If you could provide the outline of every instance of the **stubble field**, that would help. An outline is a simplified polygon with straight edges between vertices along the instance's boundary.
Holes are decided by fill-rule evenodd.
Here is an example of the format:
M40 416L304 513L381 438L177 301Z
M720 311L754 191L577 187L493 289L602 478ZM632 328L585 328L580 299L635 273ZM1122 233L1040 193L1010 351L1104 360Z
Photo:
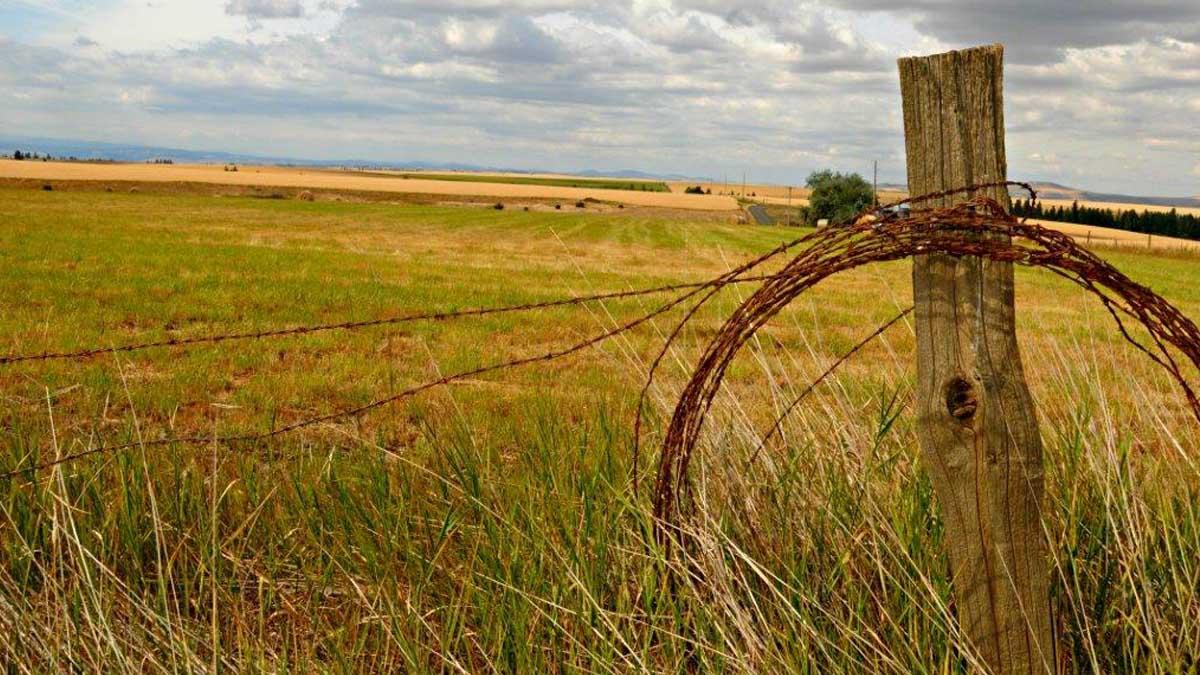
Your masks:
M782 438L751 462L761 433L800 391L840 355L911 302L907 263L891 263L835 278L771 321L732 371L695 470L696 548L668 557L651 534L647 484L663 419L705 341L752 287L730 287L684 332L651 393L643 462L631 466L633 410L649 364L680 312L571 357L445 386L355 419L331 422L251 446L207 442L147 445L156 438L257 432L367 402L443 375L571 345L650 310L667 298L641 298L538 311L56 361L0 365L0 472L101 445L133 443L132 447L0 481L0 660L20 670L406 670L412 672L923 672L969 669L972 649L956 634L936 507L918 458L911 408L914 354L911 327L902 321L848 362L784 423ZM722 222L672 211L587 213L415 204L337 202L0 187L0 354L28 353L543 300L709 278L803 231ZM1047 521L1065 669L1110 672L1187 672L1200 642L1200 474L1195 455L1198 428L1169 379L1119 337L1106 312L1080 291L1044 272L1017 270L1018 330L1046 446ZM1194 316L1200 315L1196 254L1103 249L1105 257Z
M369 191L450 197L479 196L514 199L557 199L569 203L590 198L648 207L688 209L702 211L730 211L738 208L734 198L714 195L689 195L649 189L635 189L632 181L535 176L503 177L487 174L436 174L267 166L239 166L236 172L225 171L222 165L113 164L0 160L0 178L109 182L205 183L238 186L260 186L282 188Z

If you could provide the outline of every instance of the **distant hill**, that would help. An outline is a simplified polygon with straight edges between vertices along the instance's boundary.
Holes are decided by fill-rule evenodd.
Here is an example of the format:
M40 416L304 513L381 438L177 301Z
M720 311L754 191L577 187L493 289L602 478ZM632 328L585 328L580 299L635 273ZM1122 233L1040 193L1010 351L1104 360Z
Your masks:
M1200 207L1200 197L1173 197L1139 196L1111 193L1103 193L1074 188L1051 182L1032 183L1040 198L1089 202L1108 202L1153 205L1157 206ZM1027 197L1023 189L1015 188L1010 191L1013 197Z
M0 154L10 154L17 150L61 157L73 157L85 160L111 160L119 162L142 162L165 159L181 163L227 163L392 169L410 169L473 172L535 173L564 173L540 169L519 169L458 163L435 162L415 160L397 161L384 161L348 158L319 160L301 158L214 151L208 151L66 139L0 136ZM611 170L584 169L570 174L581 176L657 180L687 180L706 181L710 179L671 174L656 174L633 170Z
M714 182L711 177L703 177L678 174L656 174L630 169L614 171L608 171L589 169L573 172L574 176L618 178L654 180L708 182Z

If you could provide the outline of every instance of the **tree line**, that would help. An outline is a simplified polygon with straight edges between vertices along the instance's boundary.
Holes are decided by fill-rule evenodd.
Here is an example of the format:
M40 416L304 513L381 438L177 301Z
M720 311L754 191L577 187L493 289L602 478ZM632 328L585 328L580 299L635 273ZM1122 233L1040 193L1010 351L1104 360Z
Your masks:
M1076 201L1070 206L1045 206L1041 203L1017 198L1013 203L1012 212L1015 216L1052 221L1112 228L1135 232L1200 240L1200 217L1188 214L1181 214L1173 207L1169 212L1144 210L1140 213L1133 209L1124 210L1082 206Z

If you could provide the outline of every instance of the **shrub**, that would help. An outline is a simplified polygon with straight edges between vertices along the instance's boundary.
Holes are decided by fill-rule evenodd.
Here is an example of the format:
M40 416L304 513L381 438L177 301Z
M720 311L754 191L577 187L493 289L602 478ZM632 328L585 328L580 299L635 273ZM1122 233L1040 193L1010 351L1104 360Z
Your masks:
M41 187L43 191L53 191L53 186L50 184L45 184Z
M297 197L300 201L313 202L315 198L312 192L308 190L304 190L299 193Z
M812 190L809 207L811 220L828 219L830 223L838 223L848 220L874 202L872 186L858 174L842 174L826 170L812 173L806 181L806 185Z
M492 207L496 210L501 211L499 210L504 210L505 207L503 203L498 202Z
M581 200L576 202L575 207L578 209L582 209L586 208L586 205L584 201Z
M687 194L704 194L704 187L697 185L687 187L684 192Z
M554 210L561 210L562 206L561 204L555 204L554 208L556 209Z

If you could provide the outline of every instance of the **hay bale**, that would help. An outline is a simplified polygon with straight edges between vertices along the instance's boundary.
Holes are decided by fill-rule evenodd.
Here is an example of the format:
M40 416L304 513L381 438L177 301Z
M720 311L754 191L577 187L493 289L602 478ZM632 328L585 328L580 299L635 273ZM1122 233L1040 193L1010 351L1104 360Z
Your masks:
M312 192L308 190L304 190L299 193L297 197L300 201L313 202L315 198Z

